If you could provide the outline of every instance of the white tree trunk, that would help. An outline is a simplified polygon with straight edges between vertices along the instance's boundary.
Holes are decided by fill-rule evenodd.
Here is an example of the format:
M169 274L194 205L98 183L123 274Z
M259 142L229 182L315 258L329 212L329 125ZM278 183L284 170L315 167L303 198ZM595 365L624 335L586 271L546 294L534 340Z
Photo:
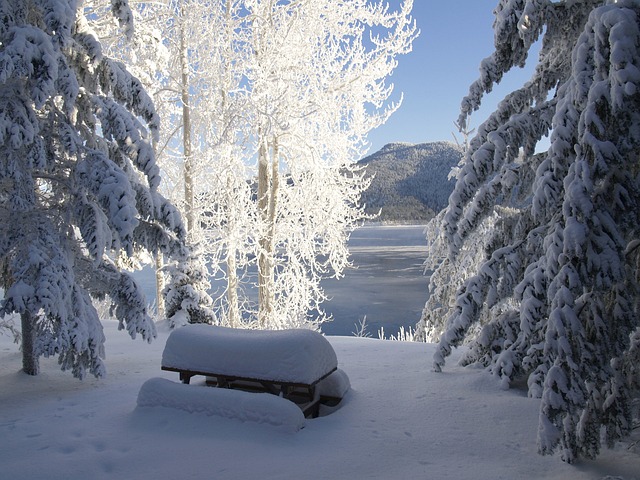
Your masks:
M241 322L238 288L239 288L239 282L237 268L237 256L239 252L239 247L232 235L227 243L226 257L227 279L228 322L230 327L235 328L239 328ZM230 232L236 229L238 221L238 214L242 213L229 209L226 216L227 226ZM233 181L229 176L227 179L227 192L231 192L233 189L232 185Z
M156 285L156 302L157 314L158 320L163 320L165 313L165 307L164 300L163 291L165 287L165 280L164 275L162 271L163 263L163 255L159 252L155 254L155 263Z
M238 328L240 325L240 313L238 291L238 281L236 257L237 250L235 246L229 245L226 259L227 271L227 280L228 320L230 328Z
M277 139L273 139L271 157L269 157L267 148L263 140L259 151L258 180L258 206L264 230L259 240L260 250L258 260L258 294L259 305L258 316L260 328L267 328L272 319L275 281L275 263L274 259L277 204L277 199L279 184L278 161L279 155Z
M270 294L271 291L269 270L270 260L269 243L267 235L269 216L269 160L267 154L267 148L263 141L259 147L258 170L258 208L263 226L262 234L259 239L258 270L258 319L260 328L265 328L271 315Z
M184 167L184 189L187 229L188 235L193 235L195 224L193 171L193 167L191 133L191 117L189 95L189 66L187 41L185 38L185 32L184 25L180 26L180 53L181 75L181 94L183 121L183 145ZM183 3L181 7L181 16L183 20L186 16L185 7Z
M226 263L227 271L227 286L228 318L229 326L233 328L239 328L241 324L241 318L238 287L239 289L239 281L237 267L238 246L235 241L230 241L227 245ZM231 70L226 64L223 76L223 83L220 93L220 102L222 114L227 115L227 102L229 94L229 90L232 84ZM231 14L232 8L232 4L231 0L227 0L225 6L225 25L227 29L231 29L233 24ZM227 215L227 221L229 225L229 231L234 231L238 222L237 214L242 212L233 211L229 211ZM227 194L233 191L232 184L232 178L227 178ZM232 32L228 31L226 37L230 43L230 47L232 50ZM233 159L229 157L229 165Z

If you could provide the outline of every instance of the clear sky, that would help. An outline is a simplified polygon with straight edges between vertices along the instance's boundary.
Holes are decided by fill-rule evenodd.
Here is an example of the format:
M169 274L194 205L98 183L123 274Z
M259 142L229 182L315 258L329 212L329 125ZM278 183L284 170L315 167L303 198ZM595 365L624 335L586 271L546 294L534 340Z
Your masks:
M395 86L393 98L398 98L401 91L404 95L404 100L399 110L382 126L368 135L371 145L369 153L373 153L388 143L399 142L419 143L437 141L453 141L452 132L458 133L453 123L458 117L461 100L467 94L469 85L478 78L478 70L481 60L493 53L493 11L499 0L414 0L413 15L422 34L414 41L411 54L399 57L399 65L390 80ZM505 94L522 85L530 76L530 71L518 70L510 73L483 103L487 105L474 114L470 126L477 127L494 110L497 103ZM385 0L394 8L401 0Z

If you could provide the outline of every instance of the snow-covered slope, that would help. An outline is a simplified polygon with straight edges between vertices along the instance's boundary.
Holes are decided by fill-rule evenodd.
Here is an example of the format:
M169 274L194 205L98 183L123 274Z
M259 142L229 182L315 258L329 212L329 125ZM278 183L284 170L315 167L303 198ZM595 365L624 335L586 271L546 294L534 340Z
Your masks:
M422 144L390 143L377 152L363 159L359 163L365 167L368 174L374 176L371 185L363 195L367 213L376 213L381 210L380 221L425 221L431 218L446 205L455 182L447 178L450 171L461 159L461 150L449 142L435 142Z

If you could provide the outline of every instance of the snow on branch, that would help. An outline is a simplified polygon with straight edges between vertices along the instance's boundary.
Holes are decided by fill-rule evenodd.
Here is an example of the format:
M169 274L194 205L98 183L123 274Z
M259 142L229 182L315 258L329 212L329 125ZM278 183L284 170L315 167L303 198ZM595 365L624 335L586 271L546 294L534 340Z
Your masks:
M638 263L635 249L640 201L637 173L640 143L640 115L637 108L640 80L640 12L637 2L562 1L558 2L503 0L496 10L496 52L481 65L481 76L463 102L460 126L503 73L524 61L532 41L542 34L542 49L533 77L524 87L507 96L479 130L467 153L441 224L449 244L449 256L432 276L432 286L443 312L452 306L434 358L435 369L440 370L452 348L469 341L469 350L463 362L480 362L500 377L503 387L515 378L528 376L529 395L542 397L538 441L540 454L559 453L566 462L598 456L603 429L608 446L629 432L631 421L629 405L632 383L624 378L638 325ZM458 293L436 282L448 282L456 269L467 272ZM547 152L534 154L538 141L550 131L550 146ZM479 244L486 250L469 268L469 252ZM488 226L492 227L486 238L476 235Z
M28 2L4 2L0 5L2 46L0 53L0 163L2 219L7 227L0 234L0 259L5 297L1 305L2 312L21 314L24 368L28 374L37 374L37 357L56 354L62 368L81 378L88 372L96 376L103 376L104 335L89 295L111 295L118 320L131 336L141 335L149 341L156 333L146 309L146 299L130 276L116 268L116 261L123 252L131 259L160 249L181 259L188 255L184 229L178 212L157 192L161 179L151 143L159 128L159 117L141 82L129 73L124 65L103 54L101 43L85 17L82 2L35 0ZM112 0L111 7L121 25L130 34L134 21L127 0Z

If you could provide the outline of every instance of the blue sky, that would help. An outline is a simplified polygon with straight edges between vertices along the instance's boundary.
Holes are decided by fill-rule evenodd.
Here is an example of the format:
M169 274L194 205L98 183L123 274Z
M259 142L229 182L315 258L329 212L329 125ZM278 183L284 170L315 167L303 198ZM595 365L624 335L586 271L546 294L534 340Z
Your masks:
M469 85L478 78L478 68L481 60L493 52L493 10L499 0L414 0L413 14L421 33L414 43L413 52L399 58L399 64L390 81L395 87L393 98L398 98L400 92L404 92L404 101L399 110L382 126L369 134L370 154L391 142L419 143L444 140L453 141L452 131L457 133L453 122L458 118L460 102L467 93ZM505 94L522 85L531 76L526 70L517 70L509 74L484 101L486 105L472 116L471 127L478 126L495 107L497 103ZM394 9L401 0L387 0Z

